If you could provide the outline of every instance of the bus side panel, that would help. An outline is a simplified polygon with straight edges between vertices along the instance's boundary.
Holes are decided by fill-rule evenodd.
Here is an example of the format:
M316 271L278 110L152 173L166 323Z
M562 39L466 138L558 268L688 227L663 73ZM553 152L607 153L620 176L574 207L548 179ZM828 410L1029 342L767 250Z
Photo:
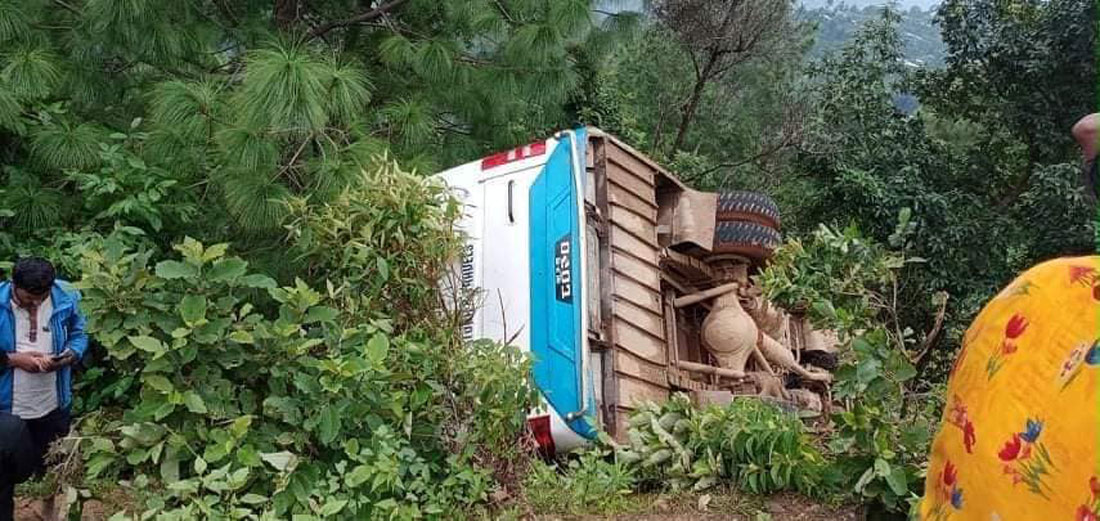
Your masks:
M502 342L509 342L526 351L530 343L530 263L528 259L530 226L528 204L530 183L542 169L538 167L491 179L484 183L485 210L482 237L486 254L482 259L482 277L484 293L481 302L481 325L483 336Z

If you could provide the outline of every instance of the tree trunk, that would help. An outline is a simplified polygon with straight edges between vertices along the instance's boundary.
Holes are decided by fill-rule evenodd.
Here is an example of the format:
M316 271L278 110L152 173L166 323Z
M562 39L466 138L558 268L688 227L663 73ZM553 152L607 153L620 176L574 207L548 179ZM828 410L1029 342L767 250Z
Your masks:
M298 18L299 10L299 0L275 0L274 9L274 19L276 27L282 31L290 30L294 25Z
M713 70L718 58L717 51L711 51L706 64L698 76L692 94L687 103L682 110L682 116L676 138L670 151L670 155L674 155L676 151L682 148L689 128L698 109L698 105L707 83L710 81Z

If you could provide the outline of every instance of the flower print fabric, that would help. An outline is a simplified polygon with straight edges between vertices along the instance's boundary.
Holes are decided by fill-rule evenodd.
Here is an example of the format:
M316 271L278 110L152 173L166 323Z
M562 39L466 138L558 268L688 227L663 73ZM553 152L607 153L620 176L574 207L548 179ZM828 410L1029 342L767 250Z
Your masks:
M933 443L927 473L925 493L918 510L919 520L1100 521L1100 391L1100 256L1059 259L1043 263L1025 272L986 305L967 331L949 379L943 421Z

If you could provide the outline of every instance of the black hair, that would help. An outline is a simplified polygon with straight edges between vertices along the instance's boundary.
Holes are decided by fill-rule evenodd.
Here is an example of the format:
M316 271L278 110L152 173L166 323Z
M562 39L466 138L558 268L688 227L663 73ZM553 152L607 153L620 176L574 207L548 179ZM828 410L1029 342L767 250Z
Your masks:
M27 257L17 261L12 271L12 281L16 287L35 295L40 295L50 291L56 277L55 267L48 261L38 257Z

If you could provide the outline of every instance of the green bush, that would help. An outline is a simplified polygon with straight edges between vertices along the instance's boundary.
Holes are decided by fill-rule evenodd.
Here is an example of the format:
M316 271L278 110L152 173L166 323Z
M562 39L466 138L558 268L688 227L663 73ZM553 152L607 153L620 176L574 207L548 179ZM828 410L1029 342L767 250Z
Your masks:
M562 463L554 464L538 461L534 461L525 481L525 500L532 509L541 513L578 514L611 513L625 511L631 504L630 496L637 485L633 466L611 456L611 452L603 447L597 446L581 452L578 456Z
M830 467L825 480L832 487L878 502L893 510L904 510L904 503L921 490L920 467L926 456L937 407L920 407L928 398L920 398L908 387L917 375L916 364L922 355L913 332L899 325L897 296L897 271L915 261L864 238L855 227L839 231L823 226L805 242L794 240L780 248L760 278L769 299L789 309L804 308L816 327L837 330L844 345L833 388L833 399L843 404L832 419L836 428L827 442ZM902 211L892 244L901 245L910 231L908 212Z
M409 325L421 324L439 334L457 334L461 313L440 316L442 298L470 304L472 295L452 295L442 291L438 282L447 278L451 260L457 258L463 242L453 226L463 209L459 203L446 195L441 183L401 171L394 163L380 160L378 168L363 172L352 186L324 204L311 204L307 199L294 199L290 205L292 221L288 227L293 259L304 268L302 277L317 285L333 284L333 295L358 309L363 317L380 316Z
M342 217L348 236L315 236L308 244L317 251L343 252L344 269L317 270L313 282L326 288L319 292L302 280L282 288L268 276L250 271L248 263L228 254L228 244L206 246L190 238L175 246L179 256L153 263L153 252L115 241L83 251L81 282L90 332L105 348L116 379L102 378L119 402L86 416L80 427L86 475L77 486L127 481L143 511L127 513L137 519L424 519L456 518L504 485L495 478L520 452L526 413L534 399L527 358L514 348L487 342L464 343L456 339L435 278L447 264L457 240L447 220L455 203L440 196L437 188L390 168L369 174L376 187L343 194L344 207L323 206L320 216ZM416 262L397 251L402 237L433 244ZM395 194L404 199L404 212L370 204ZM385 287L387 279L408 289L399 294L365 290ZM314 214L299 214L307 229L320 219Z
M824 461L818 450L813 446L801 421L795 416L756 399L738 399L725 407L711 406L703 409L695 408L685 394L677 394L663 405L647 404L630 417L629 445L616 451L618 460L635 467L640 482L654 486L666 486L674 490L702 491L723 482L733 482L743 491L764 494L786 490L814 493L818 491L818 480Z

